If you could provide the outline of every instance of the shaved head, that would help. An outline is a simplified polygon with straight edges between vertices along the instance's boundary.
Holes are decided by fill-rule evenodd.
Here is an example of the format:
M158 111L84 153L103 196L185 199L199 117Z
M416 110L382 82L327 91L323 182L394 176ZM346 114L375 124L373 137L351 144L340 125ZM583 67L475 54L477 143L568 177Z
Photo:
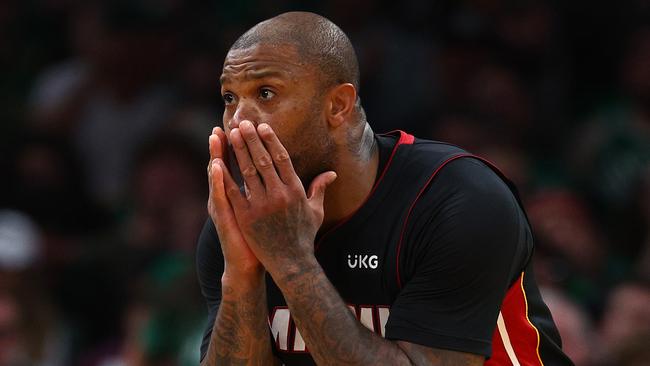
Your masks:
M327 88L339 84L350 83L359 91L359 68L356 54L348 37L341 29L329 20L317 14L306 12L288 12L259 23L245 33L232 45L231 50L246 49L261 44L274 46L287 45L295 47L300 58L299 62L316 67L319 71L319 77L323 87Z
M233 44L225 58L221 78L221 93L225 105L223 119L227 134L233 131L244 121L250 121L254 124L267 123L272 127L290 155L295 170L306 187L317 176L326 170L335 170L341 154L351 154L353 158L366 159L369 153L364 148L372 145L374 138L368 125L358 93L359 83L359 68L356 56L350 40L340 28L327 19L316 14L304 12L288 12L259 23L246 32ZM369 138L363 139L367 130ZM371 145L364 144L367 139Z

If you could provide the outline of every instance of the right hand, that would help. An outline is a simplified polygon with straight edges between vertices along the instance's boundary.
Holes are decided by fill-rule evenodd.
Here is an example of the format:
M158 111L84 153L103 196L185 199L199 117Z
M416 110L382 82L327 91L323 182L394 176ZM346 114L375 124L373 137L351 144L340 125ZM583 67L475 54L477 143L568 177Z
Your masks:
M208 171L209 190L208 211L215 226L220 240L225 262L224 277L242 277L260 275L264 270L263 266L253 253L246 242L239 228L225 190L224 179L224 172L227 168L224 163L225 151L228 142L224 131L219 127L215 127L209 139L210 160L207 171Z

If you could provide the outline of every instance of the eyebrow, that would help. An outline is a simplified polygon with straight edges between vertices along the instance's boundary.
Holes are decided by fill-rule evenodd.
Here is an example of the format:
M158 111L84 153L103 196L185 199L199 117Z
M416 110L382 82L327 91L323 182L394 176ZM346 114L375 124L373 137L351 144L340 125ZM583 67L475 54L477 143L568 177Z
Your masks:
M244 79L254 79L252 80L262 79L268 77L275 77L282 76L286 73L280 71L274 70L261 70L259 71L253 70L244 73L245 75ZM226 75L222 74L219 80L221 84L223 84L228 81L229 78Z

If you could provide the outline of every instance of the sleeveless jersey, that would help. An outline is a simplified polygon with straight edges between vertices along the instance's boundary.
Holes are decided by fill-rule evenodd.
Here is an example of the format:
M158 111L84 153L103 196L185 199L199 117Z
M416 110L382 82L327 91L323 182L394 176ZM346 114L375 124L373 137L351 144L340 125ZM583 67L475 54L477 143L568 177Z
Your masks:
M532 233L515 188L491 163L450 144L418 139L401 131L376 136L380 152L380 166L374 187L365 202L356 212L316 238L315 255L330 281L359 321L378 336L433 347L485 355L485 365L570 365L571 361L561 352L561 341L550 314L536 286L530 264L533 248ZM270 332L274 353L285 365L315 365L308 349L293 320L282 294L271 278L267 274L267 296ZM198 242L197 267L202 291L208 303L209 318L201 350L201 360L207 350L221 295L220 281L223 270L223 257L214 227L209 219Z

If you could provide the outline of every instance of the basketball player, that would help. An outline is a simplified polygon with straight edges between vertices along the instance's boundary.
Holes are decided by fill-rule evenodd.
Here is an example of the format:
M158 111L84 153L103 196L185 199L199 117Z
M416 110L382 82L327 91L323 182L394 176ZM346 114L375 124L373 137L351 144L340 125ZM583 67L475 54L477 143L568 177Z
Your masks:
M347 36L329 20L311 13L291 12L257 24L238 39L227 53L221 77L225 130L216 127L209 139L211 159L208 168L210 195L208 206L210 215L198 242L197 263L200 283L209 308L209 320L201 349L202 365L542 365L571 365L561 351L559 335L536 287L530 268L533 244L530 228L516 194L499 172L488 163L451 145L419 139L400 131L383 135L373 134L359 100L359 71L355 53ZM226 149L232 145L246 188L240 189L227 163ZM409 96L406 84L388 103L398 103Z

